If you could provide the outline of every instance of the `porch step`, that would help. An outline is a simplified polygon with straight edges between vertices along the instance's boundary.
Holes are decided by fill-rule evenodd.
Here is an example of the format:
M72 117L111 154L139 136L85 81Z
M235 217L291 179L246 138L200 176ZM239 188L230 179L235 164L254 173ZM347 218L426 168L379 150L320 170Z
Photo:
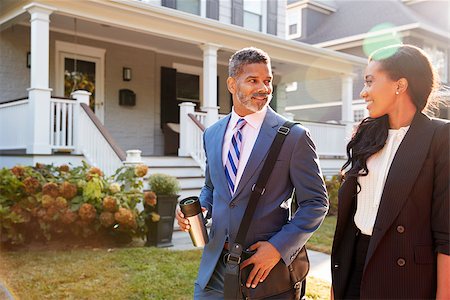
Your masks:
M204 184L204 177L203 172L196 162L192 158L188 157L150 156L141 157L149 167L148 175L159 173L161 173L173 176L177 178L180 184L181 191L179 200L189 196L198 196Z
M192 158L188 157L165 156L143 156L142 159L150 168L155 167L198 167L198 165Z

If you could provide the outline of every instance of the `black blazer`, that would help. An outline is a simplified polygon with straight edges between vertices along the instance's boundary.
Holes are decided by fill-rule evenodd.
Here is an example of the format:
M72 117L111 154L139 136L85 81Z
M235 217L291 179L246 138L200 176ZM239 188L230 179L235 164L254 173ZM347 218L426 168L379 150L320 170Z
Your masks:
M450 123L440 120L432 120L421 113L417 113L394 158L387 177L366 258L361 285L361 299L424 299L435 298L436 288L436 251L449 255L449 163ZM351 178L342 184L339 192L338 217L331 258L332 282L335 299L342 299L350 274L356 230L353 219L356 208L357 188L356 179Z

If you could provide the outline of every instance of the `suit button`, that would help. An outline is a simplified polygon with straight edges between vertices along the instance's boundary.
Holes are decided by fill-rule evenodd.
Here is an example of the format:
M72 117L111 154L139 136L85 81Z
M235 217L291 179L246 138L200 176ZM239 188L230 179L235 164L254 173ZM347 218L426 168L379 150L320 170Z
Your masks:
M334 267L335 269L339 268L339 264L335 264Z
M396 229L398 233L404 233L405 229L404 226L400 225L399 224Z
M233 201L232 203L231 201L230 206L232 208L236 207L236 205Z
M401 258L400 257L397 261L397 265L401 267L405 266L406 263L405 259Z

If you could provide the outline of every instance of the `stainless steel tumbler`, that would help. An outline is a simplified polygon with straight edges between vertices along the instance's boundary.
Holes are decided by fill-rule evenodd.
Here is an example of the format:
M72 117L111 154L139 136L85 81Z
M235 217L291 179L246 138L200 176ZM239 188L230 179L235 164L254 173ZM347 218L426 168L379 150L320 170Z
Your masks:
M204 220L200 203L199 198L195 196L184 199L180 201L180 208L185 217L189 220L190 226L189 233L194 246L199 247L205 246L209 241Z

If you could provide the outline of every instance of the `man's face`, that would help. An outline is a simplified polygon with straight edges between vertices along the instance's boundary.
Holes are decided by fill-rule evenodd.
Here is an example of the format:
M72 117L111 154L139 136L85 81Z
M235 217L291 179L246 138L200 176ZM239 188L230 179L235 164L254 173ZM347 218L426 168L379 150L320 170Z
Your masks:
M256 63L250 64L243 65L239 74L234 77L229 77L227 81L228 88L233 97L233 104L235 112L240 116L244 116L261 110L269 104L272 97L272 80L273 78L270 66L264 63Z

